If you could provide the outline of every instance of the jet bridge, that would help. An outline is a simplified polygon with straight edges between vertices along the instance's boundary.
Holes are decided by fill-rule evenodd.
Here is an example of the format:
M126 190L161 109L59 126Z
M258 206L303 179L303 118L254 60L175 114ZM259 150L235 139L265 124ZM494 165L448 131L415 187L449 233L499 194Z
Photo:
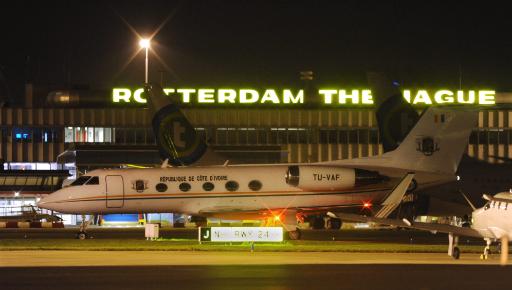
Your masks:
M48 194L56 190L61 188L63 180L69 177L70 175L68 170L0 170L0 194L6 194L17 197L18 195L37 194Z

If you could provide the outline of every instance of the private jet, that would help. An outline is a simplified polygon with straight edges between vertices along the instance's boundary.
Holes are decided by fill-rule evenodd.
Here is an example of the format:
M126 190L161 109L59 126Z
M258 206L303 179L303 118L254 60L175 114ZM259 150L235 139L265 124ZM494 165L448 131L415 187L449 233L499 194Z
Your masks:
M207 149L205 142L198 134L178 107L176 101L166 96L160 87L148 84L145 88L146 96L156 110L152 124L162 156L170 156L169 162L174 166L169 168L166 160L160 168L126 169L110 169L94 170L79 178L69 186L61 189L44 198L38 203L39 207L63 213L80 214L136 213L145 212L173 212L205 217L213 217L229 219L260 219L281 224L293 240L301 237L296 222L311 214L325 213L329 211L358 211L369 204L385 207L385 202L395 188L413 172L415 177L408 184L409 191L447 183L456 179L455 171L468 141L469 135L477 120L477 112L473 109L465 109L449 107L431 107L427 109L400 145L395 149L380 156L304 164L241 165L197 166L187 166L200 158ZM78 236L86 238L86 223ZM391 99L402 97L395 94ZM339 219L332 220L341 223Z

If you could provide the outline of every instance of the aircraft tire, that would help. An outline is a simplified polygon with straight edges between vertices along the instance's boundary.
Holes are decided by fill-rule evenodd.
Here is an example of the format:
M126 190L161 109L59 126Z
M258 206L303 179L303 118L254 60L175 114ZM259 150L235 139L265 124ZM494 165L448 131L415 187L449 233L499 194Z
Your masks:
M325 222L323 216L313 216L311 220L312 223L311 228L316 230L320 230L325 228Z
M453 249L452 256L454 259L458 260L460 257L460 249L458 247L454 247Z
M290 240L300 240L301 236L301 232L298 228L294 231L290 231L288 232L288 236Z
M342 223L341 219L337 218L329 218L327 222L327 228L334 230L339 230L341 228L342 224Z
M79 232L77 235L77 239L81 240L85 240L87 238L87 234L84 232Z

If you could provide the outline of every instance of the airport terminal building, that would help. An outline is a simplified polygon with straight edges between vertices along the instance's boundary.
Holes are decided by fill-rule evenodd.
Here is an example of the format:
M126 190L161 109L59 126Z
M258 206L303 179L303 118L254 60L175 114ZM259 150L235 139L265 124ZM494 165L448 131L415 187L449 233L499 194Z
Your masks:
M88 104L85 98L81 99L78 93L67 91L52 91L46 99L46 105L34 106L29 93L24 107L0 107L0 156L4 162L4 172L11 170L67 170L70 179L91 169L123 166L129 164L152 166L161 162L151 127L151 112L146 105L115 101L115 90L98 97L106 101L97 105ZM191 103L183 105L184 113L198 130L204 131L210 145L228 159L251 163L304 162L317 162L377 155L383 153L373 105L344 106L267 104L263 106L257 104ZM478 125L474 128L467 150L468 155L490 162L502 162L507 158L512 158L512 94L496 93L496 104L480 106ZM52 186L38 192L37 186L48 185L50 179L56 186L66 178L61 171L59 177L15 179L0 173L0 208L32 203L43 194L51 192ZM29 185L33 187L30 191L24 189Z

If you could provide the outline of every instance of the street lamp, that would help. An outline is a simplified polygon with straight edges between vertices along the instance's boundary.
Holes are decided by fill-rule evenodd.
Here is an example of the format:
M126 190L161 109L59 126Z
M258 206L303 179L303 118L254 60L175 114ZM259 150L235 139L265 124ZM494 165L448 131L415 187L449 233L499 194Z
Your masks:
M145 49L145 82L147 85L148 81L148 50L150 46L150 39L141 39L139 42L140 47Z

